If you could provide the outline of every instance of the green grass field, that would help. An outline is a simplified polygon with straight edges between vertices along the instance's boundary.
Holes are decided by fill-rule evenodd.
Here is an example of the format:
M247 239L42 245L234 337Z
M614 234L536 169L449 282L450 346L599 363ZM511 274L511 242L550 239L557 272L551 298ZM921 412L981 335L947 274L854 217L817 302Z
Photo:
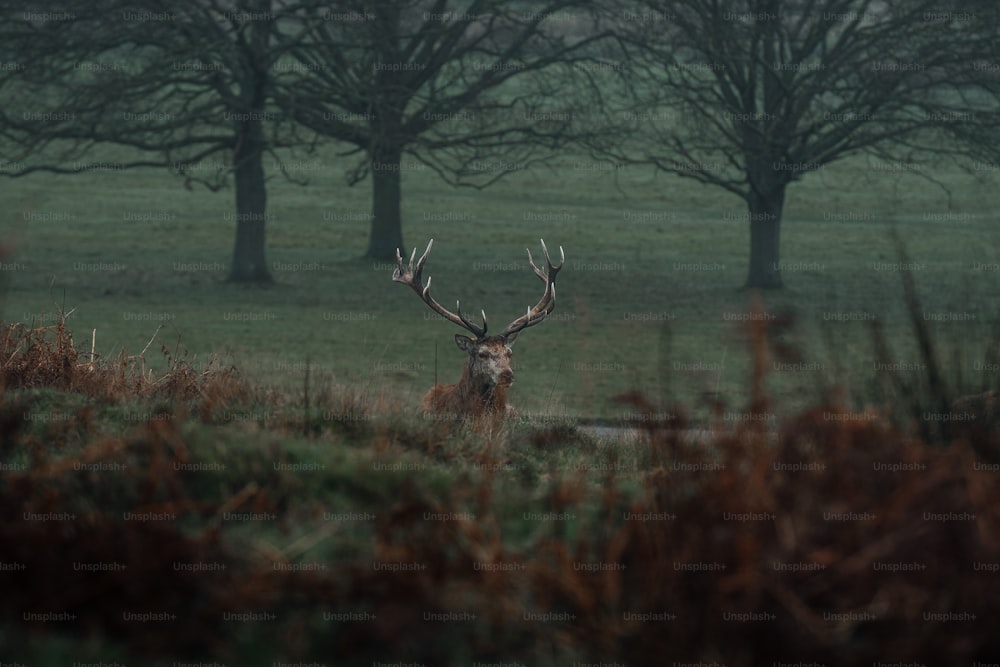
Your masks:
M914 610L983 615L995 586L997 507L998 450L984 431L955 431L951 448L913 437L918 428L843 410L895 399L872 366L879 359L866 317L878 315L893 363L920 364L889 228L895 222L909 254L924 321L931 331L953 394L992 386L998 234L989 194L996 182L941 168L933 172L953 196L912 175L873 170L860 158L814 176L791 190L784 227L785 290L761 295L766 312L794 314L795 326L770 341L792 350L768 375L776 433L734 419L705 446L687 446L673 430L651 430L640 440L596 437L574 427L573 420L626 418L644 408L612 399L636 389L664 412L682 401L698 423L708 416L707 394L735 412L749 407L752 361L744 322L753 295L742 291L748 237L739 202L684 181L625 170L610 174L575 161L511 178L486 191L452 190L422 171L405 175L406 243L437 242L426 269L441 303L460 298L467 313L484 307L497 328L540 296L523 251L543 239L567 251L554 315L517 339L513 401L525 417L486 433L420 418L420 395L435 381L457 380L463 358L451 341L456 331L390 278L393 264L359 259L367 240L367 190L344 188L338 166L313 170L308 188L272 181L269 250L276 284L264 288L224 283L231 242L231 193L190 192L164 173L146 172L1 181L6 237L18 247L5 269L4 317L30 330L8 329L0 419L0 514L24 519L0 523L4 588L0 642L22 664L108 663L173 665L211 658L233 665L510 662L562 666L602 660L628 664L683 662L910 661L986 655L996 641L974 624L925 623ZM928 564L926 575L884 574L872 565L915 560ZM50 346L63 307L76 347ZM774 623L732 623L723 614L774 613ZM834 383L847 388L847 405L820 399ZM826 520L827 513L870 512L879 520ZM872 622L840 624L841 616L876 608ZM978 516L977 521L927 521L941 512ZM903 385L920 387L925 371L903 371ZM927 474L878 470L901 464L926 466ZM418 564L420 572L378 570L382 564ZM96 563L125 565L112 573L86 571ZM88 368L93 332L99 363ZM45 615L77 613L69 623ZM708 564L727 571L684 570Z
M65 303L77 341L90 341L95 329L97 353L139 352L156 332L147 362L157 365L159 343L203 360L213 354L272 387L299 387L307 360L316 376L333 385L358 387L417 409L421 395L432 383L456 381L464 359L451 340L457 328L436 319L406 288L391 281L392 264L359 259L366 245L370 192L368 182L352 189L343 185L343 165L324 155L297 165L311 183L303 188L276 178L269 183L269 257L277 283L266 289L225 284L233 233L232 192L186 191L179 180L156 170L64 176L41 175L0 182L5 235L14 237L18 252L5 273L10 285L4 314L10 321L43 322ZM632 388L693 403L705 392L717 392L738 407L747 367L738 314L747 312L750 295L739 289L745 277L748 232L741 200L683 179L567 158L558 165L512 176L487 190L453 189L419 168L404 176L404 237L410 248L436 240L426 273L434 277L434 294L445 305L460 297L467 313L485 309L493 327L501 326L537 300L539 286L528 270L525 247L540 255L538 237L567 251L555 312L547 323L524 333L515 347L517 383L511 398L524 414L616 418L621 412L608 398ZM914 174L878 170L866 157L836 164L791 186L783 227L782 252L786 290L763 294L765 311L794 313L798 322L791 341L802 349L809 370L779 370L771 380L776 393L793 401L810 400L825 385L836 381L851 387L859 404L869 399L862 391L873 375L869 325L863 318L878 315L900 363L916 361L911 328L905 319L896 254L887 232L891 222L898 227L909 252L923 307L957 378L974 389L987 383L974 368L992 337L1000 231L994 210L995 173L967 174L953 167L926 168L952 195ZM823 342L824 327L837 349Z

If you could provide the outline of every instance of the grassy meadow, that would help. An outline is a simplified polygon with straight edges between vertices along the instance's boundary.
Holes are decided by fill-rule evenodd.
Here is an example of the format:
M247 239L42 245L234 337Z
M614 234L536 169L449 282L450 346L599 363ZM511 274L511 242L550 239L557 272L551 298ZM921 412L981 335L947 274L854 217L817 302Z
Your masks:
M569 158L551 168L516 175L484 191L451 189L420 169L404 174L406 251L436 239L427 267L437 300L475 314L483 307L496 330L540 297L523 249L566 249L555 314L516 341L513 401L523 417L483 429L422 419L419 398L433 382L457 380L464 359L451 340L457 328L434 317L409 289L391 282L392 264L365 260L369 190L343 186L343 166L330 159L300 164L310 186L270 181L269 255L276 283L262 288L225 283L233 230L231 192L189 191L167 174L150 171L0 180L5 238L16 250L5 262L0 410L0 516L16 519L0 522L0 660L25 664L434 665L732 664L984 661L1000 649L986 618L997 597L1000 445L987 423L949 432L947 448L882 410L925 379L890 227L898 229L951 397L993 387L999 230L992 200L997 176L935 165L930 181L857 158L812 175L789 190L782 244L786 289L759 295L762 310L777 317L766 331L746 325L754 296L742 290L749 234L739 200L686 181ZM636 438L593 435L578 421L642 421ZM683 430L708 424L711 404L722 417L712 441L691 444ZM737 417L743 411L776 413L767 426ZM875 364L897 364L893 382ZM889 407L911 417L913 405Z
M7 229L18 248L8 278L6 317L12 321L44 323L62 305L73 312L67 322L79 343L96 335L97 353L138 352L150 341L203 360L214 354L254 379L282 388L299 387L307 360L316 378L335 386L359 388L416 410L427 386L456 380L464 359L451 340L457 328L436 318L410 291L390 280L393 264L360 259L367 242L370 189L343 185L343 165L325 157L289 164L311 182L304 188L276 178L269 182L269 258L277 284L263 289L224 283L233 238L232 192L187 191L179 180L156 170L59 176L43 175L0 183ZM567 252L554 315L517 342L515 402L524 414L616 419L622 414L609 397L633 389L698 405L701 396L715 394L738 406L748 370L739 315L748 312L750 295L739 289L745 277L748 237L742 202L723 192L677 178L568 158L559 165L512 176L487 190L451 189L426 170L414 169L404 177L404 236L410 249L436 239L425 274L434 277L434 295L447 306L460 298L467 313L485 309L494 330L515 317L540 295L527 263L525 248L540 256L539 237ZM796 316L792 339L810 366L781 367L771 379L775 391L792 402L813 400L823 386L838 382L850 388L857 406L871 399L863 391L874 375L869 317L878 316L899 363L917 362L888 226L896 225L907 248L927 321L948 352L955 380L974 389L988 383L972 366L983 359L996 317L998 229L993 201L997 175L942 166L927 169L949 192L912 173L880 170L880 164L859 157L824 170L791 187L783 227L782 252L786 289L762 295L764 310Z

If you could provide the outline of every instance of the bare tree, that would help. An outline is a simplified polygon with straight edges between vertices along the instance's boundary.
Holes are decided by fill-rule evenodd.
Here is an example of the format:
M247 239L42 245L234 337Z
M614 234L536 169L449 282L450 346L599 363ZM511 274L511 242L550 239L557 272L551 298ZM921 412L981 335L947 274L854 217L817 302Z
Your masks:
M362 157L348 177L351 185L372 174L373 215L367 256L392 260L403 243L401 217L401 173L411 167L432 168L449 183L482 187L548 156L551 150L567 143L574 132L579 109L574 101L581 89L591 85L592 46L599 40L586 0L552 0L531 4L486 0L458 3L445 0L407 0L389 3L376 0L342 0L313 8L304 38L297 37L291 53L313 75L282 101L288 114L313 131L353 146L346 154L360 153ZM409 164L403 161L404 154L414 158Z
M118 170L134 167L167 167L191 182L218 190L231 180L235 183L236 229L230 279L236 281L269 281L265 250L266 198L265 154L279 147L308 146L310 140L297 125L282 118L272 100L295 82L297 72L274 69L287 49L288 39L275 40L278 29L291 31L296 18L295 4L272 0L138 0L106 0L84 5L78 3L50 4L42 11L27 9L20 3L4 3L0 40L4 60L11 65L0 74L0 92L8 102L0 111L0 138L13 166L0 172L12 178L40 171L72 173L94 169ZM87 162L101 146L112 144L133 147L132 157L99 163Z
M903 160L917 152L969 156L979 133L996 129L996 99L990 91L994 78L975 66L996 49L995 8L980 2L976 11L964 11L960 2L926 0L641 0L607 5L606 14L618 36L626 76L606 83L603 109L610 130L589 144L594 153L623 163L644 164L729 191L746 201L751 240L747 287L772 288L782 286L779 255L782 212L788 185L834 161L862 151Z

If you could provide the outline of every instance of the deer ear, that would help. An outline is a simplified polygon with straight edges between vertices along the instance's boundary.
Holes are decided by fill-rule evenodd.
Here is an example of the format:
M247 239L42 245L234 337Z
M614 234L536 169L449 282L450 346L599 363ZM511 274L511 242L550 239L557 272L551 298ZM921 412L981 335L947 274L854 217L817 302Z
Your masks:
M507 335L505 339L505 344L508 346L512 346L516 339L519 332L515 332Z
M471 338L462 334L455 334L455 339L456 343L461 350L468 352L472 347L475 341Z

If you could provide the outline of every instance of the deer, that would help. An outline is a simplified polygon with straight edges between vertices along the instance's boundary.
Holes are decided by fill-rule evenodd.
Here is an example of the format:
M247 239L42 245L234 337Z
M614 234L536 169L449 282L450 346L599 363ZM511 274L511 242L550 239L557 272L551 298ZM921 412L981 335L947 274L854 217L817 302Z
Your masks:
M423 283L422 272L434 242L431 238L422 256L414 264L417 248L412 251L407 266L397 247L397 265L392 276L393 281L408 285L435 312L474 335L455 334L455 341L459 349L467 353L468 359L458 383L445 385L437 384L430 388L421 400L425 414L461 419L489 417L517 416L517 411L507 401L508 390L515 380L511 367L512 345L520 332L545 320L555 307L555 279L565 260L564 251L560 245L560 263L554 266L543 239L541 243L547 267L545 272L535 265L530 249L527 249L529 263L534 272L545 284L542 296L535 306L528 308L526 313L511 322L499 334L487 335L487 322L485 310L481 310L482 326L475 324L462 313L459 299L454 313L444 308L430 295L431 277L427 276L427 284Z

